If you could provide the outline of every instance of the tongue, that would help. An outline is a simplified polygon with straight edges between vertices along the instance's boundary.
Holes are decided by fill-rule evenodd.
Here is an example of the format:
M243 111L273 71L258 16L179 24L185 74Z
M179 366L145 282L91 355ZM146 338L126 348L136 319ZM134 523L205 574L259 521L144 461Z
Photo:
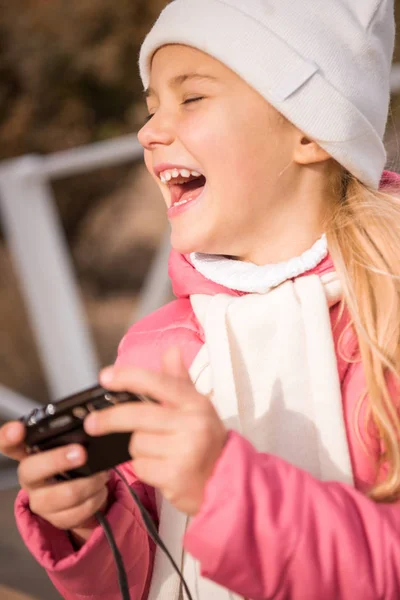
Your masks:
M204 178L199 178L184 184L181 186L184 190L184 192L181 196L181 200L186 200L192 197L197 197L201 192L205 184Z
M194 199L198 197L202 191L204 187L205 183L205 178L201 177L185 183L171 186L171 191L173 200L173 204L180 201L185 200Z

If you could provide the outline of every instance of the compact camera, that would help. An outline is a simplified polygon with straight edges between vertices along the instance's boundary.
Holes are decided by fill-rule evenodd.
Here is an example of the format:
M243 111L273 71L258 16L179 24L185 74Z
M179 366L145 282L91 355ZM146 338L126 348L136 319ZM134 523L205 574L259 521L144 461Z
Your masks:
M73 443L79 444L85 447L88 457L85 465L60 475L59 479L69 479L87 476L110 469L131 459L128 449L132 433L118 433L95 437L88 435L83 428L83 421L89 413L111 407L119 403L153 401L143 396L126 392L113 392L98 385L34 410L28 415L19 419L26 427L25 443L28 453L35 453L48 450Z

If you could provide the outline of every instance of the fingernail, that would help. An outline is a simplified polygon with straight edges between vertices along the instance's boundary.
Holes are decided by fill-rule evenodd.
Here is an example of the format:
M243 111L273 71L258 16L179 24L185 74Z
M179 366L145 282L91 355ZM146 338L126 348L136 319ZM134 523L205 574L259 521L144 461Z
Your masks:
M113 379L114 371L113 367L108 367L104 369L103 369L100 374L100 380L102 384L107 385L111 383Z
M66 456L67 460L74 463L79 462L81 459L81 452L79 448L72 448L67 452Z

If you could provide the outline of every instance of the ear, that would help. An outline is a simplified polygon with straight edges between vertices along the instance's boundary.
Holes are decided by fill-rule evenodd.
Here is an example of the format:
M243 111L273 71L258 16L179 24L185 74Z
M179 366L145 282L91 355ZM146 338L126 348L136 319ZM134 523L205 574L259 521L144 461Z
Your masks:
M293 162L304 165L310 165L316 163L320 163L331 159L331 156L315 142L300 132L295 144Z

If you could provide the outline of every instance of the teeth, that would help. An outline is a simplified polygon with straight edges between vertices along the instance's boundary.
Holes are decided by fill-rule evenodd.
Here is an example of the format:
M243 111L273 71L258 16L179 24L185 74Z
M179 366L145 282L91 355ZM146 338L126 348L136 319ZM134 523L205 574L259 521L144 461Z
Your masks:
M188 198L190 199L182 200L173 204L174 208L176 206L179 206L187 203L192 200L192 198Z
M195 177L201 177L201 173L195 170L190 171L189 169L182 168L184 169L175 169L163 171L160 175L160 179L163 184L167 183L174 179L179 177L188 178L192 176Z

